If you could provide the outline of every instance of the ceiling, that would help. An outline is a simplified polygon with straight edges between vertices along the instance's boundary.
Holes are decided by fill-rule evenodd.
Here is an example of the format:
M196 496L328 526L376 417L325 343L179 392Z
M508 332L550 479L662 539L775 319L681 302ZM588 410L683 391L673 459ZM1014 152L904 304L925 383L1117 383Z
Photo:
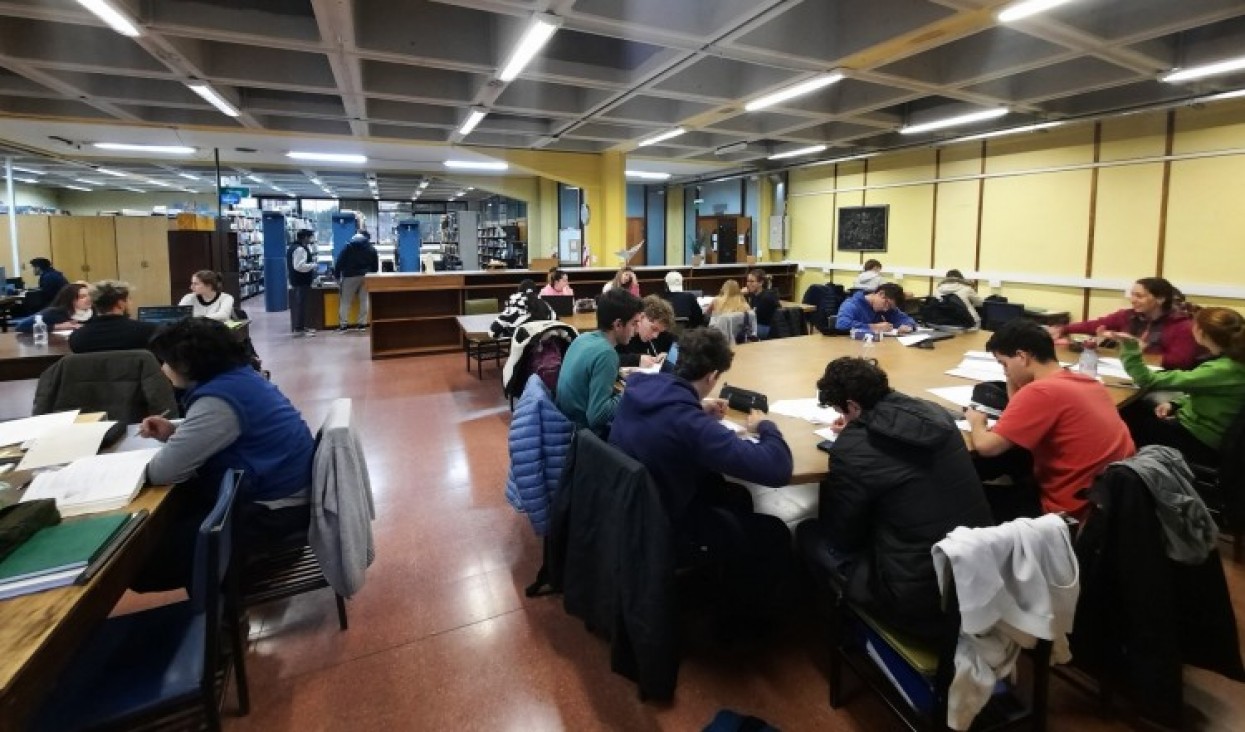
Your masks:
M226 170L243 171L296 195L324 195L312 176L343 197L370 195L369 176L383 198L409 199L421 179L432 180L423 198L443 198L463 188L442 166L446 158L483 159L496 147L582 152L625 151L629 169L671 172L677 179L772 167L766 156L811 145L829 146L815 157L784 160L783 164L930 143L965 134L1161 105L1245 87L1245 72L1188 84L1164 84L1158 78L1169 70L1240 55L1245 47L1245 3L1240 0L1079 0L1011 25L995 19L1003 0L549 0L111 0L143 28L139 38L127 38L110 29L73 0L0 0L0 138L40 180L59 185L74 177L151 191L155 180L193 189L198 183L175 173L209 174L211 148L218 148ZM517 79L506 84L496 77L536 11L560 17L562 26ZM202 149L192 160L119 157L89 147L100 140L184 143ZM832 70L842 71L845 80L760 112L745 112L746 101ZM990 122L916 136L898 134L902 125L1001 106L1010 112ZM367 167L291 165L283 154L293 148L368 154ZM235 119L219 112L183 85L192 78L205 81L243 112ZM457 131L473 106L489 112L465 139ZM681 125L688 133L638 149L639 140ZM75 162L131 173L128 178L94 175ZM720 155L719 148L741 144L744 149Z

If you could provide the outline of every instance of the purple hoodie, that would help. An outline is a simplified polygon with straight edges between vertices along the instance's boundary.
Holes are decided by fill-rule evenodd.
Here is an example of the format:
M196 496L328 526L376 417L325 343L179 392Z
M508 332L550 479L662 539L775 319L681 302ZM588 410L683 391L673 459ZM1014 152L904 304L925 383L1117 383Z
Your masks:
M778 487L790 483L793 467L792 455L777 426L768 420L759 425L757 443L742 439L703 411L698 394L689 382L671 374L636 374L629 376L610 431L610 443L645 465L660 489L664 503L673 521L679 521L701 486L717 483L717 473L738 479Z

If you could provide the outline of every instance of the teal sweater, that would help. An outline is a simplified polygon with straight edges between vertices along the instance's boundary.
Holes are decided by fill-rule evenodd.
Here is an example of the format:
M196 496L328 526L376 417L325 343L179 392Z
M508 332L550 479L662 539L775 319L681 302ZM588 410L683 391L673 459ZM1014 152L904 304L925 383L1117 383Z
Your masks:
M1168 389L1182 392L1186 395L1174 401L1180 406L1176 416L1180 424L1200 441L1218 450L1229 424L1245 406L1245 365L1225 356L1220 356L1204 362L1191 370L1172 370L1153 372L1145 366L1138 344L1130 339L1121 342L1121 360L1126 370L1137 385L1145 389Z
M566 352L559 374L556 393L556 403L560 411L580 428L587 428L604 435L612 421L620 396L615 387L619 372L619 356L602 331L592 331L576 338Z

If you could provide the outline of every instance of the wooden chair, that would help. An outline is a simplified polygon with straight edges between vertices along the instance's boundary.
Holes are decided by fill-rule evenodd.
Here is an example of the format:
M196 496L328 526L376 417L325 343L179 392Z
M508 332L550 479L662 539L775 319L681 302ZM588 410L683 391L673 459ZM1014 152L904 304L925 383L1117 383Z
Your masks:
M241 473L231 470L225 474L215 505L198 530L190 597L184 601L107 619L71 660L31 724L32 730L62 730L90 728L131 729L142 727L199 729L204 720L209 729L220 730L220 709L230 669L221 659L221 628L227 630L241 715L250 711L244 660L244 645L235 585L230 572L232 509Z
M502 365L502 359L509 354L509 340L495 338L486 333L483 334L469 334L465 336L466 371L470 372L472 359L476 361L478 379L482 379L482 362L487 359L494 359L499 370ZM489 314L498 312L498 303L496 299L487 298L483 299L469 299L465 301L464 309L465 315L474 315Z

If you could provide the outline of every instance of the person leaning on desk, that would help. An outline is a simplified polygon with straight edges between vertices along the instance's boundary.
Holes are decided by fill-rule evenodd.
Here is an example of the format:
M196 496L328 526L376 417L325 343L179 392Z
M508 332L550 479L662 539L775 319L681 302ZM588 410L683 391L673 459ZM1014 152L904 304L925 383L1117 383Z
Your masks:
M162 370L176 388L185 390L182 406L185 417L178 425L162 416L147 417L140 425L140 434L165 443L146 468L150 484L180 484L182 513L134 584L135 590L152 591L182 587L189 579L194 547L195 529L213 505L221 478L228 469L244 470L244 480L239 489L235 529L241 553L308 528L310 521L309 491L311 483L314 442L311 431L289 399L250 366L248 356L223 323L203 318L187 318L160 329L149 346L163 364Z
M128 284L120 281L104 280L91 286L90 290L95 316L71 333L68 340L70 349L73 353L82 353L123 350L144 349L157 328L155 324L132 320L128 313L130 289Z
M857 329L867 329L877 333L888 333L894 330L901 334L913 331L916 327L915 321L901 310L905 297L902 288L895 283L883 283L871 292L859 291L842 303L838 312L835 326L837 330L847 332Z

